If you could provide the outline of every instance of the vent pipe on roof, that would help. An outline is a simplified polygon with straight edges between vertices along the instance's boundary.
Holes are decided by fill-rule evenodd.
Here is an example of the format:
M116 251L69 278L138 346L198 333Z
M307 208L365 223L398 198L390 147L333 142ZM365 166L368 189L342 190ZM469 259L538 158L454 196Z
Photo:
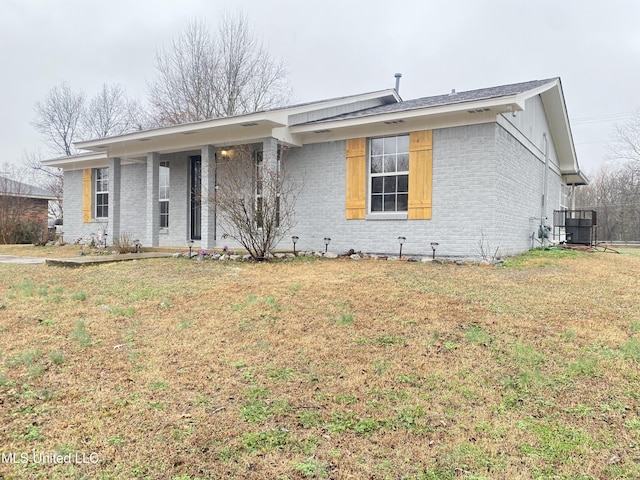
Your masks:
M396 80L395 85L395 89L397 93L399 93L400 77L401 79L402 75L401 73L395 73L395 75L394 76Z

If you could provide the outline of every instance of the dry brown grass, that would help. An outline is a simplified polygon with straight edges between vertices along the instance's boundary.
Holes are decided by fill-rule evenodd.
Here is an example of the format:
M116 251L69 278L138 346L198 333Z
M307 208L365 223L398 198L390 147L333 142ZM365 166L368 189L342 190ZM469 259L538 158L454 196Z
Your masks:
M180 259L158 259L91 266L70 270L39 265L0 265L0 435L2 452L29 453L28 463L0 464L4 478L141 478L185 480L199 478L403 478L412 479L547 478L586 479L640 478L640 306L640 255L550 252L526 256L504 268L345 260L304 260L267 264L241 264ZM97 453L98 464L35 464L32 453Z

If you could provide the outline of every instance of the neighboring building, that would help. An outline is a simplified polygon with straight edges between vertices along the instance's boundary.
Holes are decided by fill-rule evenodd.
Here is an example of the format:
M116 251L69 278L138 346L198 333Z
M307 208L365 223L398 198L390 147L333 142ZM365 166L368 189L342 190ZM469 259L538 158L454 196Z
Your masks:
M297 105L285 108L168 127L77 143L78 148L92 153L44 161L45 165L64 169L65 237L80 237L104 229L111 240L125 231L147 246L184 246L190 238L204 249L223 246L224 223L192 193L196 190L214 191L216 179L216 157L238 145L256 145L264 161L276 161L280 144L289 147L283 161L289 175L299 176L305 183L296 205L297 225L290 235L298 235L300 250L323 250L323 237L330 237L332 251L398 252L398 236L407 237L402 251L408 254L431 254L430 242L438 242L438 256L478 257L482 241L506 256L531 249L541 224L548 224L555 210L570 207L572 188L588 182L578 167L560 78L542 80L403 101L394 89ZM280 247L292 248L288 238Z
M54 194L46 190L7 178L0 175L0 243L12 243L25 241L25 230L31 230L35 227L47 228L48 223L49 201L57 200Z

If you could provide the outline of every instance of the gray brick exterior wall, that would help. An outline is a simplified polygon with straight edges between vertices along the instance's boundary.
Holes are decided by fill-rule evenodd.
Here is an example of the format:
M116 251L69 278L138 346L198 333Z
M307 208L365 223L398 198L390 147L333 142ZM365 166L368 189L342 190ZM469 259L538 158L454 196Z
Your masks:
M83 174L82 170L64 171L64 183L63 202L64 214L63 237L66 242L73 242L79 238L85 238L93 234L97 234L107 228L107 222L101 221L83 222L82 215L82 193L83 187L82 178ZM92 215L95 209L92 206Z
M433 208L431 220L345 220L345 141L335 141L290 148L282 159L286 172L305 183L296 208L297 224L281 244L281 248L291 249L290 235L299 235L298 250L324 250L323 237L331 237L330 251L342 252L352 248L357 251L394 254L398 252L398 236L407 237L402 251L408 255L431 255L430 242L438 242L437 255L442 256L479 257L481 236L493 251L499 247L501 254L512 254L532 248L531 237L539 225L544 165L542 153L519 139L497 122L459 127L439 129L433 131ZM170 225L168 231L159 233L159 245L184 247L189 236L190 155L198 155L200 151L160 155L160 161L170 161ZM147 238L147 167L143 164L122 164L121 208L120 231L141 239ZM82 223L82 171L66 171L64 199L65 211L65 239L69 241L99 230L101 223ZM548 218L560 204L561 179L555 167L549 173ZM230 241L221 239L222 231L219 218L215 246L233 245Z
M481 240L494 251L499 247L502 255L525 251L531 247L531 236L539 224L540 209L544 163L496 123L435 130L433 137L433 211L431 220L345 220L345 141L318 144L290 150L284 162L288 172L304 179L304 190L298 200L297 225L292 233L300 237L298 248L317 250L324 249L323 237L331 237L331 250L338 252L352 248L357 251L388 253L398 252L398 236L407 237L402 253L424 255L431 253L430 242L439 242L437 254L445 256L479 257ZM560 176L553 172L549 177L548 217L559 206ZM291 246L284 242L283 247Z

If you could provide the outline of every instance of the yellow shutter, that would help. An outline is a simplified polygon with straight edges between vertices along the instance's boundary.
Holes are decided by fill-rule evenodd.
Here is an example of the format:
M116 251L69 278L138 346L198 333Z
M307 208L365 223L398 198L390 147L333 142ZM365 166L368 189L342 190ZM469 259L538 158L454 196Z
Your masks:
M410 132L409 173L408 212L408 219L431 219L432 209L432 130Z
M83 169L82 186L82 221L86 223L87 222L91 222L92 218L92 169Z
M366 138L348 139L346 145L346 217L348 220L353 219L365 219L366 210Z

